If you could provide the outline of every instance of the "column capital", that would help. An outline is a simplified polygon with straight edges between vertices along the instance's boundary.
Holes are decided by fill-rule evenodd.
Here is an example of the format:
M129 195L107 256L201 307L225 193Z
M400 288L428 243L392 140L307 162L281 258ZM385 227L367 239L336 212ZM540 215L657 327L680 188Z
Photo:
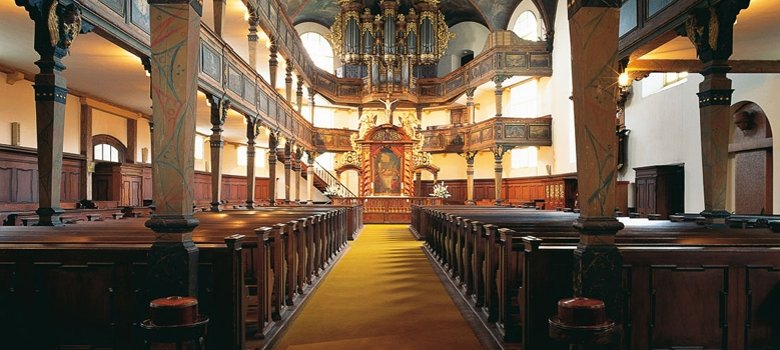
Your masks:
M504 145L497 145L491 149L494 154L494 157L496 161L498 161L502 160L504 154L513 148L514 148L514 146Z
M473 165L476 154L477 156L478 151L464 151L466 152L458 153L458 154L463 157L464 157L467 162L467 165Z
M697 55L702 62L708 62L714 60L728 60L732 53L733 49L733 26L740 11L747 8L750 2L749 0L732 0L728 1L721 1L713 5L706 7L692 9L685 23L685 28L687 36L697 50Z
M510 78L510 76L504 75L495 75L492 80L494 83L497 91L499 90L503 90L502 83Z
M476 87L471 87L466 89L465 94L467 98L473 101L474 96L476 89Z

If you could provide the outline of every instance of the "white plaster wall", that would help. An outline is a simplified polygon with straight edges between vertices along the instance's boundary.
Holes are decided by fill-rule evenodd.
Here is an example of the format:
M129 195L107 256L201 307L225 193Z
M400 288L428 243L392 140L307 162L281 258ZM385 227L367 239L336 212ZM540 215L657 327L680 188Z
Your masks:
M542 99L540 106L540 115L551 114L553 118L552 127L552 149L554 160L552 174L558 174L576 172L576 166L573 114L572 102L570 98L572 92L571 71L571 57L569 27L567 20L568 16L566 2L559 0L557 9L552 59L553 73L552 77L540 79L539 83L540 95Z
M92 116L93 114L92 136L103 134L112 136L119 140L123 145L127 146L127 119L119 116L96 109L93 109Z
M6 83L7 77L5 73L0 72L0 144L11 145L11 122L20 122L20 146L33 148L37 148L37 130L36 126L34 92L31 81L24 80L18 81L12 85ZM63 151L69 153L80 153L80 105L78 96L67 94Z
M147 163L151 163L151 134L149 125L149 121L144 119L138 119L137 123L136 132L137 136L136 143L136 159L135 157L137 163L142 163L142 149L144 148L148 149L147 154ZM204 159L208 159L208 147L206 146L205 150Z
M424 110L422 114L421 126L423 130L430 126L447 125L451 122L449 110L445 109L440 109L436 110L432 110L428 111Z
M628 163L626 172L620 174L620 179L635 182L635 174L632 168L640 166L685 163L685 212L698 212L704 209L701 157L699 109L696 94L699 90L698 85L703 79L701 75L691 74L686 82L643 98L643 81L634 82L632 96L628 102L626 112L626 125L630 129ZM780 125L780 102L775 95L780 87L780 77L768 74L729 74L734 91L732 101L752 101L761 106L773 126ZM773 203L774 213L780 213L780 173L773 171ZM733 211L734 189L733 163L729 168L729 183L727 209ZM774 159L773 167L777 170L780 165L780 160ZM779 146L776 139L773 146ZM628 203L633 206L633 200Z
M482 52L488 36L490 32L488 28L476 22L461 22L449 28L449 31L455 34L455 38L450 41L447 49L441 59L438 65L437 73L440 77L445 75L460 67L460 58L465 50L470 50L474 52L475 57Z

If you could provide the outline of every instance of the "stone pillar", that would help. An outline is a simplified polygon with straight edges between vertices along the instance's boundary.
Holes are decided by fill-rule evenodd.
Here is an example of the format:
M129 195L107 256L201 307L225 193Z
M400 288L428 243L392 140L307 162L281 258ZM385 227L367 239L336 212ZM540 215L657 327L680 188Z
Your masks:
M303 78L300 74L299 76L298 74L297 79L296 101L297 110L299 114L302 112L303 94L303 89L304 83Z
M269 179L269 206L276 206L276 172L277 156L278 138L278 134L272 131L269 135L268 153Z
M503 107L502 109L503 101L503 94L504 88L501 84L510 77L498 75L493 78L495 85L495 104L496 110L495 117L502 117L503 113L502 114Z
M246 202L246 207L250 209L255 208L255 190L256 186L255 171L255 140L259 129L260 123L256 116L246 116L247 123L246 127L247 147L247 159L246 172L247 190L245 204Z
M617 89L617 58L619 14L619 0L591 0L578 2L569 6L569 16L572 57L572 75L578 180L580 216L574 225L580 232L580 242L574 253L574 278L573 291L575 296L595 298L605 301L609 318L619 322L622 318L620 298L622 258L614 243L614 236L624 225L614 218L617 157L617 138L615 132L615 105ZM598 37L598 45L588 44Z
M308 89L309 95L309 99L311 118L310 120L313 126L315 123L315 100L316 94L317 94L315 90L311 88Z
M79 198L81 199L92 200L92 180L94 169L94 146L92 140L92 131L93 107L86 103L86 98L81 98L81 104L80 123L81 127L80 144L80 154L85 157L85 164L80 175L80 191Z
M477 151L466 151L463 155L466 160L467 167L466 170L467 192L467 199L465 204L471 205L475 205L474 198L474 161Z
M210 121L212 125L212 134L210 137L210 156L211 178L211 192L212 196L211 207L211 211L216 212L221 211L221 186L222 172L221 163L224 145L224 139L222 134L224 125L231 102L227 99L221 98L211 94L206 94L211 104L210 111Z
M307 157L307 193L308 191L307 200L307 204L313 205L314 183L314 166L315 159L317 155L315 151L306 151Z
M285 143L284 148L284 153L285 185L285 203L289 205L291 198L291 178L292 158L293 154L292 151L293 145L292 141L288 139Z
M248 54L249 64L255 71L257 68L257 50L259 37L257 33L258 19L255 14L251 14L248 23L249 25L247 38L248 40Z
M296 189L295 203L301 203L301 190L302 168L302 161L301 161L304 151L300 146L296 149L295 156L295 162L297 166Z
M278 48L275 36L269 38L270 42L269 50L270 52L269 57L269 69L270 85L273 90L276 91L277 84L277 78L278 58L277 60Z
M726 198L728 179L728 147L731 118L730 106L733 91L731 81L726 75L730 68L728 61L733 49L733 25L739 12L748 6L749 0L725 1L712 6L693 10L686 23L687 35L696 48L698 56L704 65L704 81L700 82L698 96L700 111L700 121L704 194L704 210L701 214L707 219L708 224L723 226L729 214L726 210Z
M291 62L287 60L285 71L285 94L286 100L290 103L292 103L293 84L293 66Z
M201 6L199 2L180 0L150 0L150 4L152 105L155 130L152 137L152 166L155 212L145 225L158 233L149 253L150 298L176 295L197 297L198 287L197 278L198 250L192 240L191 231L198 225L198 221L193 215L195 113L196 103ZM174 71L168 67L178 67Z
M494 183L495 187L495 205L502 205L503 199L502 188L503 166L503 156L506 152L512 148L511 146L498 145L492 149L494 154L495 168L495 179Z
M476 123L475 118L476 120L476 110L474 100L474 95L476 88L467 88L466 93L467 101L466 99L467 115L467 119L471 124Z

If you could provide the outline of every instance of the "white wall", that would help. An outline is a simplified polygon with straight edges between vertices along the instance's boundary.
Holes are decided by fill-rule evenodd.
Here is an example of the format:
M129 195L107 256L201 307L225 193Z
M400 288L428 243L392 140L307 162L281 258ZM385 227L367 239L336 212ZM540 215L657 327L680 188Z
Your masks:
M570 41L567 6L565 1L559 1L557 8L552 58L553 76L549 78L541 78L539 82L540 91L548 100L540 103L540 115L551 114L553 118L552 124L552 144L554 161L552 173L557 174L576 172L576 164L573 113L573 106L570 97L572 93L571 74L572 76Z
M643 81L634 82L632 95L627 103L626 114L626 125L631 131L628 144L628 169L620 174L620 178L634 183L635 173L632 168L641 166L685 163L685 212L699 212L704 209L699 112L697 97L698 85L704 78L698 74L690 74L686 82L642 98ZM780 76L766 74L728 74L733 81L734 92L732 102L747 100L755 102L765 111L771 124L776 125L780 122L780 102L775 94L780 88ZM775 213L780 213L780 176L775 170L773 180L773 207ZM726 209L733 210L733 196L730 196ZM734 191L733 178L730 174L729 193ZM773 165L776 170L780 163L776 158ZM775 140L773 146L777 146L779 141Z
M120 141L125 146L127 146L127 119L119 116L96 109L93 109L93 115L92 136L104 134L112 136Z
M475 57L482 52L488 36L490 32L488 28L476 22L461 22L449 28L449 31L455 34L455 38L450 40L448 48L440 60L438 66L437 74L441 77L460 67L460 60L464 50L469 50L473 51Z

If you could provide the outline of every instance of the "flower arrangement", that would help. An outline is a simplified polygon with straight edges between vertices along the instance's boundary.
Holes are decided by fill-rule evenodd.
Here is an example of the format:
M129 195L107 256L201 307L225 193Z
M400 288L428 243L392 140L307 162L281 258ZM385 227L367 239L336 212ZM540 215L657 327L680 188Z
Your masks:
M337 196L339 196L341 192L341 187L338 185L328 185L323 193L323 194L330 197Z
M433 192L429 195L440 198L447 198L451 197L451 195L448 190L447 186L445 185L443 181L433 185Z

